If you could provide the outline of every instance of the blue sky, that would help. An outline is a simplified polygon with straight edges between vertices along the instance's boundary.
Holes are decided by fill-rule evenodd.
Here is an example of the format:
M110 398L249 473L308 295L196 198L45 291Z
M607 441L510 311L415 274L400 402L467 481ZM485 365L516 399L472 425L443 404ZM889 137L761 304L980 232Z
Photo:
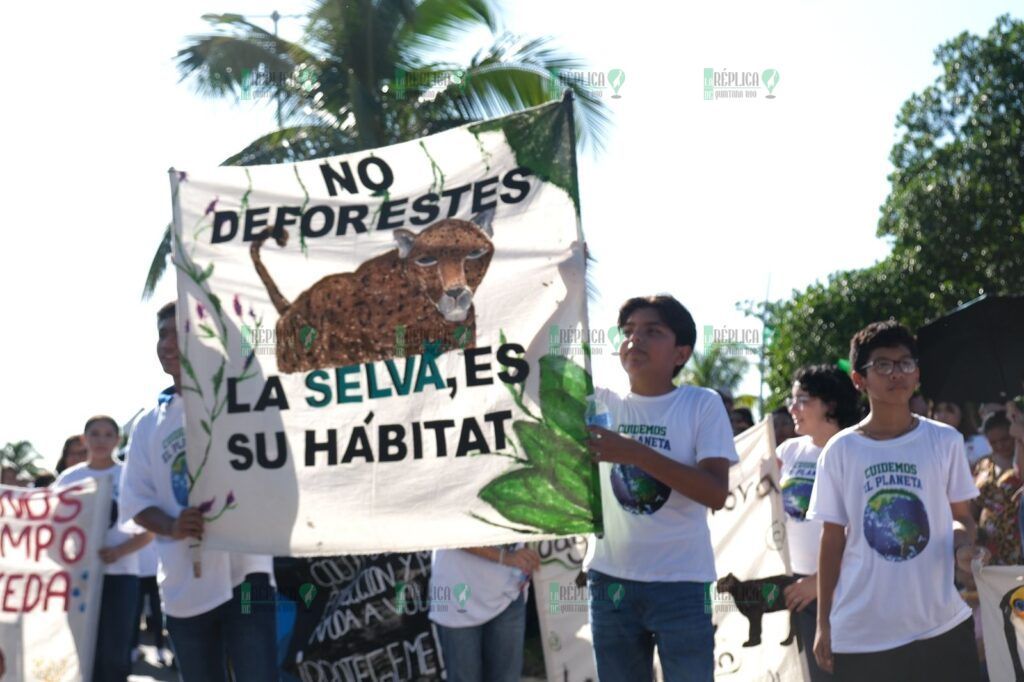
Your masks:
M524 35L550 35L597 71L624 70L621 99L609 100L615 121L605 153L580 157L584 230L598 263L594 275L601 296L590 313L595 328L613 325L618 303L634 294L670 292L686 303L701 326L758 328L736 310L736 301L785 296L839 269L868 266L888 253L888 245L875 236L878 208L887 194L896 113L907 97L934 81L933 48L962 31L987 32L998 15L1012 11L1009 2L753 2L682 4L517 0L506 4L505 26ZM30 439L53 466L65 436L79 431L87 416L103 412L125 421L168 383L155 359L155 309L174 296L173 278L166 278L152 302L139 302L148 264L170 215L167 167L211 167L273 127L273 110L263 102L214 102L200 99L178 79L172 58L187 34L205 31L204 13L301 14L308 3L250 1L237 3L186 1L146 6L144 21L128 2L52 6L22 3L4 9L12 34L0 45L10 97L5 112L5 245L0 254L6 334L0 335L0 371L6 390L0 394L0 441ZM780 78L772 101L703 101L703 69L747 71L777 70ZM598 382L622 387L623 374L608 356L595 361ZM281 34L296 38L302 23L285 18ZM756 373L751 372L742 389L757 393ZM472 35L460 49L468 54L477 46Z

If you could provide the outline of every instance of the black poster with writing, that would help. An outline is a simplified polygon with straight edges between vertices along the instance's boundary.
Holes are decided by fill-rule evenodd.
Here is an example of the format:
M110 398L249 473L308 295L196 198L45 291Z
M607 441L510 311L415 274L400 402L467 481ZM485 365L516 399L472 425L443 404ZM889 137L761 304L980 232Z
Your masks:
M417 682L443 679L443 666L437 634L428 617L429 605L430 551L413 553L276 559L274 567L281 595L298 602L296 620L282 670L306 682L343 682L372 679Z

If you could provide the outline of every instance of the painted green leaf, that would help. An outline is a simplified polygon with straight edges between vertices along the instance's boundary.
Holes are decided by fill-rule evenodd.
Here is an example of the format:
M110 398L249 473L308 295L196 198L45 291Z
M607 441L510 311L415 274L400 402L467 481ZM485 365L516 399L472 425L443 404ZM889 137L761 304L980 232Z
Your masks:
M592 383L589 376L583 368L566 358L554 355L549 355L540 358L540 399L542 415L545 422L581 444L585 442L588 436L585 417L587 396L592 392Z
M572 135L571 123L572 109L563 102L553 102L498 119L471 125L467 128L473 135L496 130L501 130L515 155L517 163L530 169L536 176L565 190L572 200L577 213L579 213L579 193L576 174L574 152L575 141Z
M210 263L206 269L201 272L196 280L197 283L201 283L207 279L212 275L214 268L214 264Z
M593 393L593 385L590 377L582 367L568 358L557 355L544 355L539 361L541 373L541 390L543 391L546 386L551 387L556 386L570 395L578 401L585 403L588 396Z
M548 479L557 491L573 503L585 509L591 508L591 480L595 474L595 468L587 450L574 441L560 435L544 425L523 421L516 421L513 425L513 429L530 463L540 474Z
M223 377L226 363L223 360L219 368L212 378L213 389L215 394L219 393L219 390Z
M594 528L594 522L589 512L567 500L551 483L547 478L536 469L531 467L517 470L504 474L486 485L479 493L480 498L494 507L502 516L510 521L535 527L547 532L562 533L589 532Z

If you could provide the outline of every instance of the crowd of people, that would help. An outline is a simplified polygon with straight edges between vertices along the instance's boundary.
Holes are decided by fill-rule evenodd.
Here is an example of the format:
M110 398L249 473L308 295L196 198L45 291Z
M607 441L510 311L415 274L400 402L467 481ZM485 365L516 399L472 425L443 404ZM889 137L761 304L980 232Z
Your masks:
M927 400L917 392L920 375L915 337L893 320L868 324L850 340L850 373L831 365L806 366L795 374L787 404L771 413L786 520L786 543L795 580L784 592L786 607L794 612L811 680L979 680L985 677L977 596L970 568L974 559L1002 565L1022 564L1021 511L1024 417L1014 403L984 403L978 407ZM652 679L655 647L666 681L713 679L714 626L706 601L706 587L717 579L707 511L722 509L729 491L729 468L738 461L733 437L755 423L751 411L728 404L713 390L675 383L696 342L696 324L685 307L669 295L629 299L619 310L620 360L631 387L627 394L597 388L597 399L609 408L612 428L590 425L589 447L600 467L604 533L593 544L586 566L594 656L601 681ZM127 680L143 614L162 651L165 626L183 682L235 679L255 682L277 680L272 558L201 548L204 517L188 503L184 421L175 303L159 310L157 356L173 383L134 427L123 463L115 455L122 435L117 423L107 415L89 418L82 433L66 440L54 480L42 475L33 485L64 485L90 477L107 477L111 481L115 511L99 554L105 568L93 680ZM431 587L467 585L457 610L430 608L450 681L518 681L521 669L529 578L541 563L535 550L521 544L434 551ZM882 506L887 522L925 524L925 532L895 540L879 530ZM240 585L260 590L261 599L242 615ZM662 433L656 441L626 437L630 433ZM800 485L811 486L810 497L786 494ZM4 470L4 483L23 484Z

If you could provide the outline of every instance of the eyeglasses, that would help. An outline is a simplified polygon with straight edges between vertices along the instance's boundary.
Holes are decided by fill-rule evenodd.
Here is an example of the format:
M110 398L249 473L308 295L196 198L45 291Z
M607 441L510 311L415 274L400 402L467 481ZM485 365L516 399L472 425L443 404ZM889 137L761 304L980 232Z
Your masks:
M879 375L886 376L891 375L896 370L903 374L909 374L918 369L918 360L915 358L904 358L898 361L883 358L868 363L863 366L864 370L874 367L876 371Z
M812 396L799 396L795 398L790 397L785 400L785 405L787 408L791 408L795 406L799 406L800 408L804 407L815 398Z

